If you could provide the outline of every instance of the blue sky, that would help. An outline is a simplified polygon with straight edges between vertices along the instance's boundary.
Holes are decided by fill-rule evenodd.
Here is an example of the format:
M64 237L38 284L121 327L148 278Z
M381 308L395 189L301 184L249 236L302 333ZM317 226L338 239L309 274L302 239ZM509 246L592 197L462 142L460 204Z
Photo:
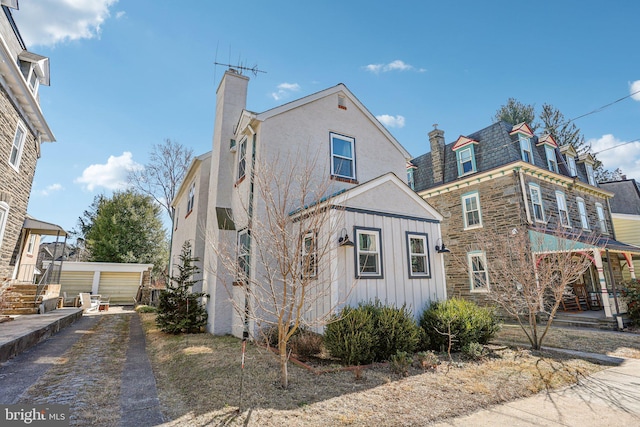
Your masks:
M199 155L211 149L215 108L215 90L226 68L213 62L256 66L267 73L249 74L248 109L259 112L343 82L415 157L429 151L427 134L436 122L449 142L490 125L497 109L511 97L538 107L547 102L561 110L567 119L578 117L640 90L640 62L637 31L640 2L627 0L606 3L590 1L531 2L507 1L325 1L317 2L273 1L59 0L22 0L14 16L29 50L51 58L51 87L40 87L41 108L58 141L44 144L29 205L29 214L71 230L96 194L107 194L126 185L126 170L146 163L152 146L170 138L190 147ZM640 178L640 93L575 121L608 170L618 167L630 178Z

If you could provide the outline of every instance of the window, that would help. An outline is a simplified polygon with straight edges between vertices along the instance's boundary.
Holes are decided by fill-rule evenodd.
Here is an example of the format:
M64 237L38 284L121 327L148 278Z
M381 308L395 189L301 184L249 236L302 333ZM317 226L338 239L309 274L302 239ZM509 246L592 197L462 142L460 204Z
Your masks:
M567 154L566 157L567 163L569 170L570 176L574 177L577 176L577 170L576 161L574 156L570 154Z
M9 205L4 202L0 202L0 247L2 246L3 238L6 225L7 219L9 212Z
M486 266L486 257L484 252L478 251L468 253L469 274L471 291L474 292L489 292L489 283L488 272Z
M174 230L177 230L178 226L179 211L179 207L177 207L175 208L174 217Z
M591 164L587 163L585 163L586 173L587 173L588 183L593 186L596 186L593 167Z
M310 231L302 235L301 260L301 268L303 276L309 278L313 278L317 277L317 247L316 232Z
M9 163L17 170L18 170L22 154L24 143L26 136L26 130L24 126L20 121L18 123L14 137L12 146L10 154Z
M355 170L355 155L354 151L355 139L338 134L332 133L330 134L331 144L331 174L334 176L349 179L356 179Z
M28 85L30 89L34 96L38 93L37 92L39 84L39 80L35 70L35 66L31 66L28 78Z
M238 282L244 284L248 283L250 276L250 235L247 229L238 232L237 262L238 276Z
M531 200L533 208L533 212L535 221L540 222L545 222L544 212L543 207L542 200L541 191L539 186L534 184L529 184Z
M416 233L406 232L407 239L409 263L409 278L430 278L429 258L428 247L428 234Z
M577 198L577 201L579 213L581 221L581 225L583 229L588 230L589 230L589 226L588 217L586 211L585 203L583 199L581 198Z
M30 234L30 235L27 246L27 253L28 255L32 255L34 251L35 246L36 236L35 234Z
M475 172L475 168L474 149L472 145L463 149L457 150L456 154L458 162L458 175L460 176Z
M190 187L189 190L188 194L187 209L187 215L192 211L194 207L195 197L195 180Z
M240 180L245 177L246 171L246 159L247 141L246 137L240 142L240 148L238 156L238 174L237 179Z
M532 151L530 138L524 135L519 135L519 139L522 158L525 162L530 162L528 163L534 164L533 155Z
M413 167L409 167L408 169L407 167L407 178L409 187L413 190L415 190L414 170L414 168Z
M561 225L565 227L571 227L566 201L565 194L559 191L555 191L558 210L559 218Z
M608 231L604 212L603 205L600 203L596 203L596 211L598 216L598 220L600 229L603 234L608 234Z
M482 221L480 207L479 194L477 191L472 193L464 194L462 197L463 217L464 223L464 229L469 229L482 227Z
M357 242L356 251L356 266L357 264L356 278L382 278L381 251L380 243L381 237L381 230L370 228L355 228L355 234Z
M558 168L556 155L555 151L553 147L545 146L545 151L547 159L547 165L549 170L553 172L558 173Z

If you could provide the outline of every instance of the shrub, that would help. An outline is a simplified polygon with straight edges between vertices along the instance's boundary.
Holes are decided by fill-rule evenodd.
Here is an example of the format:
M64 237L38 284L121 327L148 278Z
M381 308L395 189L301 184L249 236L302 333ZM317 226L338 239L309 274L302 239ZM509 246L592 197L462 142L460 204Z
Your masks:
M404 377L408 375L408 370L412 363L413 359L409 353L402 351L398 351L393 355L391 355L390 360L390 368L392 372Z
M157 311L156 307L151 306L147 305L139 305L135 307L135 311L139 313L154 313Z
M623 284L624 288L622 292L623 297L627 305L627 314L635 326L640 326L640 282L637 280L632 280Z
M419 327L416 323L411 312L404 305L400 308L389 306L383 306L377 299L375 302L361 305L364 309L372 312L373 316L375 341L374 344L374 360L379 361L390 360L390 357L398 352L403 352L414 353L421 340L421 331Z
M464 357L469 360L479 360L483 358L484 354L484 347L482 344L475 342L471 342L466 344L462 347L461 351Z
M461 299L453 298L445 301L432 303L423 313L420 319L420 325L429 338L429 348L436 350L447 350L449 343L449 334L451 334L452 342L452 351L459 351L466 345L473 342L485 344L492 338L499 329L499 321L494 309L479 307L475 303Z
M291 338L289 342L292 352L300 357L305 358L316 355L322 351L323 337L320 335L311 331L305 330L298 330Z
M437 355L432 351L422 351L417 354L417 359L420 366L423 370L429 369L433 369L439 364L439 360Z
M345 307L338 316L335 316L325 328L324 341L325 346L332 356L339 358L344 363L350 365L366 364L372 362L374 357L374 331L373 316L371 312L360 308Z

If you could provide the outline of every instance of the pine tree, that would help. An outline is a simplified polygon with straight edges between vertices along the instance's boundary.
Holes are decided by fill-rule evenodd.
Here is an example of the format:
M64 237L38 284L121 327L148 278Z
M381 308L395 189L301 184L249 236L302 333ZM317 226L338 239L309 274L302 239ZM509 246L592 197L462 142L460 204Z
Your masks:
M183 332L188 333L201 333L207 322L207 312L200 299L207 295L201 292L192 292L191 287L199 281L192 278L201 271L194 263L200 260L191 256L191 243L187 240L183 245L179 258L180 263L175 265L179 274L168 277L166 289L161 292L159 299L158 313L155 321L162 331L169 333L178 334Z

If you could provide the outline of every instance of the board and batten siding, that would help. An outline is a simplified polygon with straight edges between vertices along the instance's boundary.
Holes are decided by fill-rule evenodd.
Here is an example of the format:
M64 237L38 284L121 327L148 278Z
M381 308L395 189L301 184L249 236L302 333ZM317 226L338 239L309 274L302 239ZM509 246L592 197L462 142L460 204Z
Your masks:
M615 230L616 240L637 246L640 246L640 216L634 215L612 213L612 219ZM623 270L623 277L627 280L631 278L626 262L622 262ZM636 277L640 277L640 261L638 260L633 261Z

